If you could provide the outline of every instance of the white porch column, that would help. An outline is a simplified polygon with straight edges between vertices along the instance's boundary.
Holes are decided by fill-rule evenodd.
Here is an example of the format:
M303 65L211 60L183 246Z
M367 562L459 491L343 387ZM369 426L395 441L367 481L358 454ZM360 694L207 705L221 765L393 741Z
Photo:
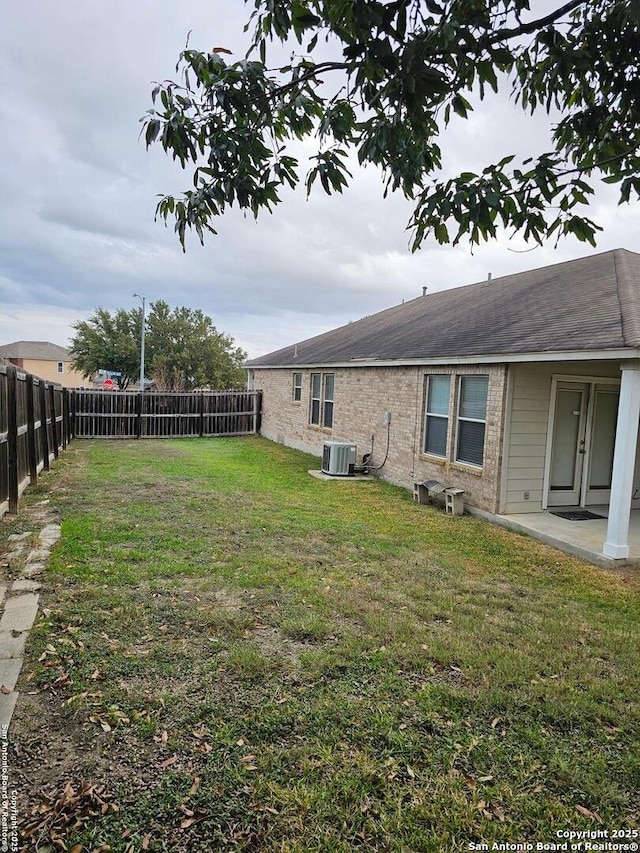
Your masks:
M628 537L636 453L640 415L640 361L636 360L621 364L621 382L613 465L610 503L606 538L603 548L603 555L617 559L623 559L629 557Z

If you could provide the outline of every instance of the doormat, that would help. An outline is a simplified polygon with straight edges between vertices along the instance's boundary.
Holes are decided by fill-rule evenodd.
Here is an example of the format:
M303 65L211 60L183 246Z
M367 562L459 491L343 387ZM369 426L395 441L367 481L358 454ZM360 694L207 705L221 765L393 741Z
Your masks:
M595 519L602 519L606 517L586 510L580 510L578 511L555 511L549 513L562 518L574 521L581 521Z

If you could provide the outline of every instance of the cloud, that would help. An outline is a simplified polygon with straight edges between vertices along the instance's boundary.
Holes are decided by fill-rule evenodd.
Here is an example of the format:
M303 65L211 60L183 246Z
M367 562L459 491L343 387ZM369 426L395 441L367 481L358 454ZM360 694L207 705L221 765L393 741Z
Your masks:
M190 30L190 44L201 49L221 44L241 57L247 45L242 30L248 11L238 0L195 0L167 5L156 0L113 0L107 6L75 0L53 5L47 0L30 0L5 5L0 40L0 74L4 82L0 111L0 184L4 201L0 209L0 342L31 338L66 343L72 323L98 308L134 307L134 290L153 300L200 308L255 356L420 294L423 286L436 290L572 258L591 251L574 239L521 254L528 246L503 234L495 243L473 250L426 244L421 252L411 255L406 229L412 206L398 194L385 199L378 171L353 166L354 180L344 195L329 198L318 190L306 201L304 191L284 193L283 205L257 221L233 210L216 224L220 235L208 238L204 249L193 236L184 255L172 230L153 220L158 194L187 189L191 179L157 147L147 152L139 136L140 118L150 106L153 81L175 76L175 64ZM549 135L549 120L538 116L526 121L505 95L486 101L469 122L456 122L443 142L446 169L473 168L533 144L542 151ZM637 248L638 209L617 206L614 191L600 193L593 213L605 227L597 251L622 246Z

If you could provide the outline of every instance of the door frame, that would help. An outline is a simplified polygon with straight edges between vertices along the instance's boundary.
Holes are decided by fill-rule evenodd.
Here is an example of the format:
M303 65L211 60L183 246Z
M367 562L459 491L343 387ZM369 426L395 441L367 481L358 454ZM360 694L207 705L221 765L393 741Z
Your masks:
M542 501L542 510L548 509L553 441L558 383L572 383L589 385L586 416L583 474L580 486L579 502L578 506L584 507L588 488L589 470L591 455L591 447L593 428L594 402L595 396L593 392L594 385L608 385L620 387L621 378L574 374L553 374L551 378L551 384L544 471Z

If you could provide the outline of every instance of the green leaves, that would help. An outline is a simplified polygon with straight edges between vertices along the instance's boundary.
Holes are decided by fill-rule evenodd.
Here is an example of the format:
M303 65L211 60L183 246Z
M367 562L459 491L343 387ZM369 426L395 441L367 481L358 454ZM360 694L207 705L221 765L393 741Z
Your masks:
M536 241L568 234L593 243L596 227L578 208L588 203L596 179L619 185L621 203L639 197L640 153L640 111L637 82L640 71L640 17L637 0L559 1L541 13L527 0L397 0L354 3L343 0L254 0L254 10L245 29L252 35L245 59L227 63L228 50L216 47L209 53L185 49L179 60L180 81L157 84L151 93L154 106L143 120L145 145L159 144L185 168L193 169L193 187L178 200L168 195L157 204L156 216L173 222L184 249L188 229L203 240L205 231L217 233L211 222L233 205L257 215L280 204L282 188L295 189L300 182L300 165L290 146L299 140L316 146L305 181L307 193L318 183L326 193L342 192L351 176L346 163L354 152L360 164L380 167L385 191L399 190L417 202L411 221L414 250L430 235L440 242L468 238L471 243L493 238L501 226ZM465 172L446 182L441 175L441 135L452 121L467 120L485 98L506 88L511 86L515 107L525 112L558 110L552 149L545 154L533 151L512 168L512 154L477 174ZM305 47L304 55L293 54L287 66L267 67L270 42L292 40Z
M451 104L454 112L464 118L467 118L468 113L474 109L469 102L460 94L456 94L452 99Z
M125 390L133 379L137 379L139 371L139 347L142 309L135 309L128 311L121 309L113 313L100 308L87 320L78 322L73 327L76 333L72 341L71 352L74 368L78 370L89 380L100 370L105 370L119 372L118 385L121 390Z
M146 323L146 375L154 379L157 387L166 390L185 390L206 385L215 389L245 387L245 373L241 365L246 359L246 353L236 346L231 337L217 331L211 319L200 311L183 307L171 309L167 303L161 300L151 304ZM88 320L76 323L71 350L74 366L89 379L100 370L116 371L122 374L118 380L121 390L126 390L132 380L137 380L139 375L142 309L120 310L113 313L99 308ZM180 222L186 211L181 201L174 208Z
M346 152L339 149L320 153L315 158L315 164L309 171L306 181L307 193L309 193L315 181L319 179L324 190L328 195L335 191L341 193L343 188L348 185L347 177L352 177L345 164Z

